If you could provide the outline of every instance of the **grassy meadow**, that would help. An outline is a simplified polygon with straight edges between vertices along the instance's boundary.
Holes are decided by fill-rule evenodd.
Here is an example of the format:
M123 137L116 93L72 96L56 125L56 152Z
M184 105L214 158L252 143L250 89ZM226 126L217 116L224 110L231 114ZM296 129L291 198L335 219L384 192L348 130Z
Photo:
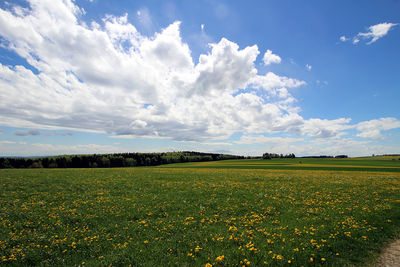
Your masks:
M400 224L400 160L360 158L356 159L302 159L242 160L175 164L152 167L97 169L0 169L0 259L3 265L61 265L76 266L80 265L159 266L173 265L186 266L258 266L262 265L279 266L324 265L328 266L361 265L372 262L386 243L399 236Z
M257 159L213 161L209 162L194 162L179 164L164 165L161 167L184 168L212 168L261 169L297 170L320 170L343 171L357 171L400 172L400 156L395 157L387 156L382 156L378 157L367 157L339 159L333 158L295 158L291 159L287 158L280 158L269 160L263 160Z

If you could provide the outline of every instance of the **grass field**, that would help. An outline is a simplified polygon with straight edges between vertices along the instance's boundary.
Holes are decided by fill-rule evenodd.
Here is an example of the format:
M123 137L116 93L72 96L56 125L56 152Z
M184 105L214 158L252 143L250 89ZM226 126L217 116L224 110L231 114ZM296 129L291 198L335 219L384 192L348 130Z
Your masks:
M220 266L265 265L278 266L325 265L329 266L360 265L373 261L385 243L398 236L400 227L400 173L390 170L399 168L399 161L368 159L327 160L315 159L288 159L267 161L255 160L228 161L166 165L158 167L150 167L111 169L30 169L0 170L0 257L3 264L18 265L110 265L155 266L177 265L182 266ZM281 169L269 169L269 166L282 166ZM309 165L313 170L301 169ZM352 171L340 171L346 168Z
M179 164L163 165L162 167L167 168L171 167L176 168L226 168L230 169L234 168L241 169L268 169L291 170L322 170L345 171L357 171L400 172L400 157L367 157L363 158L348 158L344 159L324 158L305 158L283 159L262 160L258 159L247 160L226 160L222 161L200 162L185 163Z

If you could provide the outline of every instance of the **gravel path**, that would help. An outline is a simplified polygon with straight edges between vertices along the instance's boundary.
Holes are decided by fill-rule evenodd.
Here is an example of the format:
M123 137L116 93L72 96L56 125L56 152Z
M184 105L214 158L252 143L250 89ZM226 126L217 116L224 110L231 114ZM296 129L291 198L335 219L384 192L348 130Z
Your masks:
M378 260L374 266L377 267L400 267L400 239L392 243L386 248L384 250Z

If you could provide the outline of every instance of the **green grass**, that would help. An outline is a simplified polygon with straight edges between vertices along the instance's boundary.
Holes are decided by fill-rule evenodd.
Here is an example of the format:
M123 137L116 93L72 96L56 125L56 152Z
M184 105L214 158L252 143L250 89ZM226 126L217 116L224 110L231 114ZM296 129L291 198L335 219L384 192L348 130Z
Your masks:
M331 159L333 158L297 158L293 159L280 159L264 160L258 159L230 160L206 162L197 162L173 164L159 166L163 168L216 168L239 169L269 169L292 170L322 170L343 171L394 172L400 172L400 160L365 158Z
M252 266L266 265L277 266L325 265L329 266L360 265L373 261L385 243L398 236L400 224L400 175L395 172L281 170L228 168L246 165L266 165L262 161L216 161L222 168L198 166L193 163L188 164L192 168L184 168L179 164L163 167L108 169L38 169L0 170L0 259L4 265L46 265L50 266L105 265L159 266L174 265L184 266L227 265L240 266L247 261ZM288 164L288 160L272 160L277 164ZM373 166L386 168L395 166L382 164ZM306 161L311 164L326 161ZM354 165L364 164L362 160Z

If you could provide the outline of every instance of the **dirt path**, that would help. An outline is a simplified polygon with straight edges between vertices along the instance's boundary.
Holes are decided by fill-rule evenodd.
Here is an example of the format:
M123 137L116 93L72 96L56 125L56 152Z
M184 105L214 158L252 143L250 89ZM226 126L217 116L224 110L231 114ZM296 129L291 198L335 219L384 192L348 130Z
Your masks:
M377 267L400 267L400 238L392 243L386 248L384 250L378 260L374 266Z

